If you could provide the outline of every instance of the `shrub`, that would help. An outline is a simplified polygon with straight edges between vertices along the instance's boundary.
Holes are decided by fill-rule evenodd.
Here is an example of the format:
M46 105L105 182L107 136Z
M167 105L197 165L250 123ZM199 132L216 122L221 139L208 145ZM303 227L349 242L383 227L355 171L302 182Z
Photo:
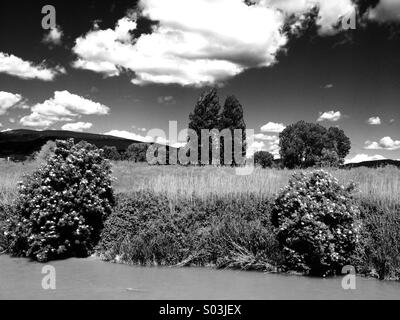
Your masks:
M134 143L127 147L127 149L125 155L126 160L137 162L146 162L146 154L148 146L146 143Z
M103 149L103 154L105 159L111 160L113 161L117 161L121 160L121 154L120 154L115 146L105 146L101 149Z
M282 189L275 201L271 217L272 223L277 229L278 240L285 253L285 263L288 268L316 275L328 275L339 271L342 266L348 264L359 240L359 210L353 199L352 193L355 185L351 184L346 188L338 184L337 180L328 173L321 170L308 173L293 174L288 186Z
M11 254L31 257L39 261L43 261L70 256L88 256L98 241L106 217L111 213L111 209L114 199L111 185L110 164L102 158L101 150L83 141L76 145L72 139L67 141L57 141L54 153L44 165L25 178L19 187L19 194L14 207L14 213L9 220L7 230Z
M272 167L274 158L272 154L266 151L259 151L254 154L254 162L255 164L260 166L263 168Z
M8 204L4 204L0 202L0 254L8 249L9 246L7 237L5 233L7 224L7 219L9 219L10 210L10 206Z
M101 256L107 260L114 260L128 263L158 265L196 265L200 266L211 265L219 267L225 267L247 269L270 269L272 265L278 264L279 257L278 244L274 236L270 222L268 202L255 199L220 199L209 201L193 198L189 200L182 199L170 200L165 196L147 191L143 191L125 195L119 195L117 199L117 205L105 225L98 248Z

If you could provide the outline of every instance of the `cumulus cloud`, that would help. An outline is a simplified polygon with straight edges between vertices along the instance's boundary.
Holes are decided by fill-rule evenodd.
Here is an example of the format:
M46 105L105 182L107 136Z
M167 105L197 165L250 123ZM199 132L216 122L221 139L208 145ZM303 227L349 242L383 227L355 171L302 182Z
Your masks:
M22 96L19 94L15 94L3 91L0 91L0 115L1 115L5 114L8 110L9 109L14 106L22 100Z
M61 45L62 41L63 32L59 26L55 26L57 27L51 29L44 35L43 40L44 43L52 45Z
M391 151L400 149L400 140L394 140L390 137L388 136L381 139L377 142L373 141L366 141L365 144L365 149L370 150L389 150Z
M249 0L253 5L248 5L242 0L169 0L140 0L137 15L158 22L150 34L143 34L134 39L132 33L137 27L136 18L131 15L121 18L113 29L101 30L97 24L86 34L77 39L73 50L77 57L73 65L78 68L94 71L110 77L116 76L125 71L132 71L135 75L131 82L140 85L150 83L175 84L197 86L222 83L226 80L250 68L268 67L276 63L276 56L288 41L288 35L283 32L284 27L290 16L298 22L305 19L305 15L316 7L318 8L317 26L321 35L335 34L341 29L337 27L342 17L356 11L352 0Z
M320 112L319 118L317 120L318 122L327 121L335 122L339 121L342 117L342 115L340 111L329 111L327 112Z
M47 67L43 61L40 65L36 65L32 62L24 60L11 54L11 55L1 52L0 53L0 73L4 73L24 79L37 79L45 81L51 81L58 75L66 73L65 69L59 66L52 68Z
M48 99L42 103L39 103L31 107L31 114L20 119L20 123L25 126L40 127L47 127L59 121L71 121L84 115L105 115L109 113L109 108L106 106L101 104L71 93L67 91L56 91L53 98Z
M92 123L88 122L78 122L74 123L68 123L62 126L61 129L63 130L72 131L81 132L84 130L90 129L93 125Z
M338 32L337 26L343 17L347 17L351 14L355 12L356 7L351 0L334 0L336 1L328 0L260 0L252 2L258 2L270 7L276 8L283 11L288 15L294 15L300 18L314 8L318 8L318 15L316 23L319 28L319 33L322 35L330 35Z
M112 130L105 133L103 134L107 135L123 138L131 140L137 140L135 141L145 142L149 143L154 142L154 138L150 136L144 136L127 131L123 130Z
M150 135L143 136L138 134L123 130L112 130L105 133L103 134L107 135L133 140L141 142L150 143L156 143L162 145L169 145L175 148L179 148L185 146L187 142L176 142L172 143L167 139L165 137L155 136L148 136Z
M247 151L247 157L249 157L253 156L255 152L260 151L267 151L274 155L276 159L279 155L279 137L275 135L266 135L262 133L258 133L253 136L254 140L252 144L248 146Z
M368 124L373 125L381 125L381 121L380 117L372 117L367 120Z
M268 123L261 127L261 131L264 132L270 132L279 133L283 131L286 128L284 124L280 123L268 122Z
M366 161L382 160L387 159L381 155L378 155L370 156L366 154L357 154L357 155L351 158L345 160L345 164L352 163L358 163Z
M117 76L124 70L130 70L136 74L132 82L138 84L155 83L189 85L196 86L219 83L240 73L249 68L270 66L276 62L276 55L287 42L287 37L281 31L285 21L285 15L278 10L259 4L248 6L241 0L194 0L190 1L182 0L141 0L140 5L140 14L144 17L159 22L151 34L143 34L134 40L130 32L136 29L137 23L130 17L120 19L114 29L100 30L95 29L77 39L73 50L77 57L74 67L99 72L107 76Z
M400 2L397 0L380 0L378 4L375 8L370 9L368 14L368 18L379 22L399 22L400 20Z

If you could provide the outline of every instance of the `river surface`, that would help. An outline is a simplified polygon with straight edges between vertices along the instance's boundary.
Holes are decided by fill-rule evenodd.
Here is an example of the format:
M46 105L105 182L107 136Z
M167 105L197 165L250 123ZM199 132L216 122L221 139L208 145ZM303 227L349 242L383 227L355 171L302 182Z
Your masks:
M400 283L391 281L381 281L356 277L356 290L343 290L341 285L342 277L337 277L324 279L301 276L225 270L201 268L138 267L104 262L92 257L84 259L72 259L50 262L56 272L56 290L43 290L42 285L42 279L47 275L42 273L42 269L45 265L21 258L12 258L3 254L0 258L0 299L176 299L191 300L204 299L208 300L219 299L227 300L236 299L385 299L400 299Z

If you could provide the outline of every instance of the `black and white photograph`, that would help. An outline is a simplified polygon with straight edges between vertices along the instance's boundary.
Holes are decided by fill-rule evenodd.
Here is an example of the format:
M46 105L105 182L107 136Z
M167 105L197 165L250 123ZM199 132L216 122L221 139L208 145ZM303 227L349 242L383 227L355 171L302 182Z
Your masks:
M245 301L298 300L400 300L400 0L46 0L5 0L0 2L0 300L111 300L150 301L147 313L165 319L202 318L243 319L250 310Z

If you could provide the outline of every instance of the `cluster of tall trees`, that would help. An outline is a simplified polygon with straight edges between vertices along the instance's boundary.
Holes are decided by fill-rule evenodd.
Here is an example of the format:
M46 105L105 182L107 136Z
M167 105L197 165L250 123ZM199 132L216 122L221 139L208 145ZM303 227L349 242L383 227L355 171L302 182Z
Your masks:
M239 152L243 161L246 154L246 126L243 115L243 107L237 98L232 95L227 97L222 107L219 100L218 93L216 88L212 88L201 95L196 104L193 112L189 116L189 128L195 132L199 140L198 155L199 159L199 163L205 164L201 159L201 153L203 148L209 149L209 164L213 163L212 147L218 146L219 164L240 164L241 161L235 157L235 148L240 148ZM208 146L204 145L201 139L203 129L209 130L210 132L215 131L209 137L207 142ZM224 152L225 148L230 151L232 155L229 160L224 158ZM221 132L230 133L231 141L227 140L220 134ZM231 146L226 146L225 143L231 143Z
M241 147L240 151L241 159L245 161L246 151L246 126L243 115L243 107L236 97L232 95L227 97L221 106L216 87L202 93L189 116L189 128L194 132L198 140L198 163L205 164L213 164L216 159L213 150L217 145L218 164L233 165L241 164L235 155L235 149L237 152L237 145ZM280 166L287 168L306 168L316 166L340 166L351 149L351 141L340 128L334 127L326 128L318 124L300 121L286 127L279 135L280 157ZM113 160L127 160L137 162L145 162L148 144L144 143L130 145L125 152L120 153L115 147L103 147L106 158ZM259 151L254 154L254 160L256 164L264 168L277 165L272 154L266 151ZM200 138L205 129L210 133L205 140ZM225 146L232 155L229 159L225 159ZM208 156L208 163L205 163L202 154L203 148ZM231 140L225 140L224 132L230 133ZM235 130L240 130L240 135L235 134ZM224 145L228 142L233 144L230 146Z

